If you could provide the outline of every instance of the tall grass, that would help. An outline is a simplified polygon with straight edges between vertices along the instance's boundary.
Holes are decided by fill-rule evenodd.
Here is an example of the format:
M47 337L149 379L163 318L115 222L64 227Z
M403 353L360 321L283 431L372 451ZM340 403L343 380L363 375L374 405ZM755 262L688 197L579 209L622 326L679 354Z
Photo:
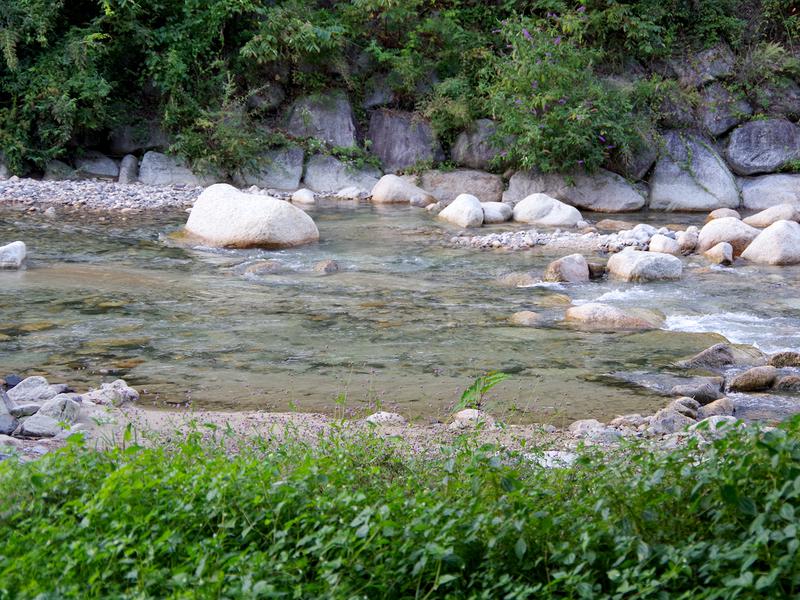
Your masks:
M538 466L534 455L509 454L467 438L432 455L412 451L401 442L369 434L335 433L312 445L298 441L275 446L259 440L234 456L194 435L174 449L132 447L98 452L75 444L35 462L20 464L10 459L0 464L0 598L659 598L791 598L800 592L797 520L800 497L800 420L770 432L737 431L705 448L694 445L668 454L635 446L618 455L581 450L578 462L570 468L548 469Z

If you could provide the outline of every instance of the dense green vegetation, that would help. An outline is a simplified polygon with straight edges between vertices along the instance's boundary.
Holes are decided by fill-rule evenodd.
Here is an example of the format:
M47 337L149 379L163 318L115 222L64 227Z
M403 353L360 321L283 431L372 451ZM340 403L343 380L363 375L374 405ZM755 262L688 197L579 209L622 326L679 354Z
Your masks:
M644 64L722 41L739 50L743 61L751 67L740 82L746 89L758 84L745 78L748 72L760 78L798 72L788 52L800 37L800 11L796 2L783 0L496 0L492 2L473 0L223 0L0 0L0 150L17 173L86 146L103 146L112 127L154 120L173 135L174 150L196 161L229 169L249 162L265 147L283 144L278 115L246 110L248 97L278 82L290 96L334 86L346 88L355 100L362 98L373 76L385 77L395 96L392 107L419 110L431 118L441 139L447 143L475 117L490 116L499 121L508 152L504 162L550 170L584 166L591 168L625 157L639 143L641 130L658 118L657 101L665 94L663 77L654 70L634 87L609 86L606 76L627 69L633 60ZM751 60L771 51L768 62Z
M544 469L528 458L477 445L469 438L431 457L370 435L334 434L311 447L299 440L276 448L261 441L235 456L194 436L173 449L132 447L103 452L81 449L78 444L23 466L7 459L0 468L0 598L693 598L791 598L800 593L800 562L797 514L800 507L800 419L771 432L736 432L704 449L691 446L668 455L638 447L617 458L585 450L573 468Z

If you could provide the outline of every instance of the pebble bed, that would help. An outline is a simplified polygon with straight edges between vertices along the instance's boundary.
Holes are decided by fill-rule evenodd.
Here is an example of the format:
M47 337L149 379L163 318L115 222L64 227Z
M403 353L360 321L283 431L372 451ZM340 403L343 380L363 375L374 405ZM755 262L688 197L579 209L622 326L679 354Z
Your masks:
M156 209L183 209L191 206L202 191L203 187L167 186L148 186L141 184L122 184L97 180L70 180L48 181L13 177L0 183L0 203L27 205L31 206L46 205L126 212Z

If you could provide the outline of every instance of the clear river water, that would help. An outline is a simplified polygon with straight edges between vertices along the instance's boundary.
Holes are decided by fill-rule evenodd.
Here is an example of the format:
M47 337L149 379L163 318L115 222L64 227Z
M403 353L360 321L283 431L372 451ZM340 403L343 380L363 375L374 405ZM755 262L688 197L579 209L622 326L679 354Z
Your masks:
M484 251L450 246L451 231L418 208L358 206L310 208L323 238L319 244L285 251L219 250L186 247L172 237L186 220L183 212L108 217L65 211L56 219L0 208L0 241L24 240L29 246L28 268L18 272L0 272L0 370L26 375L39 374L77 386L97 386L101 379L123 378L143 392L143 402L158 406L183 405L222 410L242 409L367 412L378 406L426 421L444 417L473 378L488 370L502 370L513 376L490 393L487 409L512 421L547 421L559 425L578 418L607 418L630 412L652 413L665 404L665 398L649 388L627 382L631 374L644 380L671 372L670 364L724 339L755 345L767 352L800 348L800 267L711 267L698 255L684 259L685 273L680 283L630 284L604 280L576 285L539 285L521 288L500 286L497 276L510 271L542 272L549 261L569 252L538 248L524 252ZM664 329L641 333L581 332L560 322L568 302L602 301L619 306L658 309L667 316ZM703 215L626 215L632 223L702 223ZM541 327L510 327L507 317L519 310L533 310L544 315ZM341 271L328 275L314 273L314 264L324 259L336 259ZM274 260L276 271L259 275L246 272L258 260ZM800 411L800 398L779 400ZM482 233L510 229L508 225L483 228Z

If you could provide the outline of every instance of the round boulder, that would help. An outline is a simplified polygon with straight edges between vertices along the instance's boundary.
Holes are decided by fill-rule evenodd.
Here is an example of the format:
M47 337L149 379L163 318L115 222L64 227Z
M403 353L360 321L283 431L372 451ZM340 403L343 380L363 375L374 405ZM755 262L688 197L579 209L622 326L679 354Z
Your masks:
M464 228L475 227L480 227L484 221L484 213L483 208L479 199L469 194L460 194L455 200L439 213L438 217L441 219Z
M728 266L733 263L733 247L728 242L722 242L705 251L703 254L707 259L713 263Z
M738 219L741 219L740 213L736 210L731 208L720 208L714 210L710 212L706 218L706 222L709 222L713 220L722 218L731 217Z
M742 258L755 263L770 265L789 265L800 264L800 224L793 221L781 220L769 226L755 238L742 254Z
M319 231L310 216L288 202L267 196L258 196L244 193L227 184L217 184L209 187L197 199L185 226L188 233L199 238L206 244L217 247L246 248L252 247L275 248L292 247L319 241Z
M371 193L372 197L372 202L380 204L399 203L408 203L414 206L424 207L435 203L436 199L430 194L424 190L401 177L391 174L387 174L382 177L373 188Z
M681 247L677 240L662 234L656 234L650 239L649 246L649 251L652 252L667 254L676 256L681 254Z
M484 213L484 223L490 224L495 223L502 223L508 221L512 218L513 210L512 206L509 204L501 202L483 202L481 203Z
M630 249L626 249L610 257L607 266L608 275L615 279L632 282L643 282L681 279L682 271L682 263L676 256L655 252L644 252Z
M792 204L784 203L766 209L762 211L744 219L744 223L757 228L766 228L780 220L793 221L800 221L800 210Z
M588 263L583 255L579 254L573 254L561 258L550 263L545 271L543 280L553 282L567 282L572 283L585 282L589 280L590 276Z
M558 227L575 226L583 221L581 213L575 208L545 194L537 193L528 196L514 206L513 217L515 221L525 223Z
M702 253L722 242L727 242L732 246L734 257L741 255L745 248L760 234L759 230L746 224L737 218L731 217L725 217L719 219L715 219L704 225L699 234L697 250Z

